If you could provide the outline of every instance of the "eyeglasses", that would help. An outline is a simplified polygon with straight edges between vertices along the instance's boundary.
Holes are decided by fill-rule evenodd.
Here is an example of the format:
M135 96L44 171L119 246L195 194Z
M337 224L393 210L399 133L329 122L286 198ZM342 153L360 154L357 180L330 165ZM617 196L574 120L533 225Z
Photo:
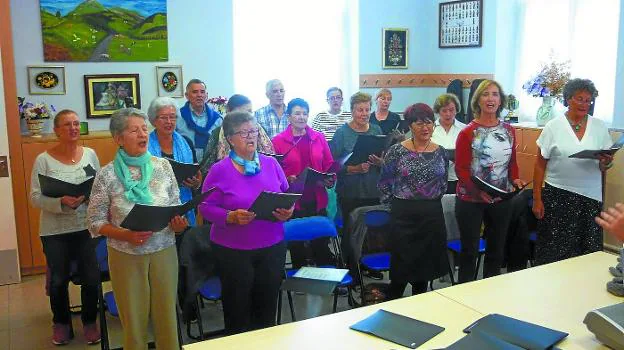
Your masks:
M173 114L169 114L171 115L163 115L157 116L157 119L164 122L169 121L176 121L177 119L177 115Z
M419 122L414 122L413 125L418 128L429 127L433 127L434 125L435 124L431 121L417 121Z
M252 136L256 137L259 133L259 129L253 129L249 130L241 130L232 134L236 135L240 135L243 138L249 138Z
M341 96L332 96L327 98L328 101L342 101L343 99L343 97Z
M578 104L586 104L591 105L595 102L591 99L583 99L582 97L578 96L573 98L574 102Z

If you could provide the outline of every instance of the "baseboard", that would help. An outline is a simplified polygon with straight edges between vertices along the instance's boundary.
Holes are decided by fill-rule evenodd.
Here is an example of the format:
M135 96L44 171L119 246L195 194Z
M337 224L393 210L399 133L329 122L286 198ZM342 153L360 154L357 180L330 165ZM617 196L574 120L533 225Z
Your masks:
M20 273L18 259L18 253L16 249L12 249L8 250L0 250L0 285L19 283L21 282L21 278Z

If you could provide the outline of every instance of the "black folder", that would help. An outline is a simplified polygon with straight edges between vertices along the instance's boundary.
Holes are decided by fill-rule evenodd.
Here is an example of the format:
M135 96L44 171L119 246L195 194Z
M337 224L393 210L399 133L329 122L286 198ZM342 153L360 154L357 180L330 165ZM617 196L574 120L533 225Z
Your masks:
M172 206L156 206L139 204L135 204L123 221L120 226L127 229L135 231L149 231L156 232L165 228L174 216L178 215L182 215L199 205L215 188L213 187L202 193L195 196L189 201L183 204Z
M280 163L282 162L286 155L284 154L279 154L263 152L258 151L258 153L263 155L272 157L274 158Z
M38 174L38 177L42 194L47 197L58 198L65 196L79 197L84 195L86 199L89 198L94 179L93 177L79 184L73 184L55 178L40 174Z
M345 165L353 154L353 152L344 155L335 160L327 171L329 173L337 173L341 171L345 166Z
M375 155L380 156L386 145L387 141L386 135L358 135L356 142L353 149L353 154L349 158L346 163L348 165L356 165L361 164L367 162L370 155Z
M614 155L618 150L624 146L624 133L609 149L603 150L584 150L576 153L569 156L569 158L592 159L599 159L600 155Z
M446 350L485 350L483 349L492 350L523 350L523 348L516 346L501 339L478 331L473 331L454 343L447 347Z
M373 335L400 345L414 349L423 344L444 330L444 328L439 326L414 319L379 309L372 315L365 319L349 327L354 330Z
M517 188L513 191L508 192L491 185L483 180L475 176L471 176L471 179L476 186L482 191L487 193L494 198L500 198L503 200L507 200L512 198L517 195L533 181L530 181L520 188Z
M273 221L277 221L272 212L278 208L285 209L290 209L301 196L301 194L293 193L280 193L267 191L263 191L256 199L248 210L256 214L256 219Z
M567 337L568 333L563 332L516 319L498 314L490 314L478 320L463 331L469 333L476 331L495 337L525 349L532 350L543 350L550 349L557 343Z
M182 163L174 160L168 159L171 165L176 178L178 184L181 184L187 179L195 176L199 170L199 164L195 163Z

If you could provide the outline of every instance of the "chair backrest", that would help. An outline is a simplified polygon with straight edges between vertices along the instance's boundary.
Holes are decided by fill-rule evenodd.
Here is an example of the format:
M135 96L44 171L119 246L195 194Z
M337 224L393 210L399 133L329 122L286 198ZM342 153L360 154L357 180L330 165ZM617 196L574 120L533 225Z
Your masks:
M331 220L324 216L313 216L309 217L299 218L290 220L284 223L284 233L286 241L308 241L323 237L337 237L337 231L335 226Z
M370 210L365 215L365 222L368 227L382 227L388 225L390 221L390 212L383 210Z

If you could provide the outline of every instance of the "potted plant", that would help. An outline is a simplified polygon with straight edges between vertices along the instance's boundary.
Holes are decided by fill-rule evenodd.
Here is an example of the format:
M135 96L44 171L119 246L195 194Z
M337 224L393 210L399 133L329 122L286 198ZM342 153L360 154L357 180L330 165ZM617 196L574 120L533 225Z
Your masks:
M207 101L213 108L214 109L222 115L226 114L226 105L228 101L228 98L224 96L216 96L218 97L213 97L208 99Z
M41 133L43 128L43 122L51 117L52 113L56 111L53 105L48 106L47 104L41 102L39 103L26 102L24 97L18 97L18 105L20 118L25 119L29 131L33 137L41 137Z
M549 62L542 65L539 72L531 79L525 83L522 87L528 94L534 97L542 97L542 104L537 112L536 120L537 126L544 126L549 120L553 118L553 106L555 98L561 101L562 97L563 88L570 78L569 65L570 61L556 61L551 53L549 58Z

